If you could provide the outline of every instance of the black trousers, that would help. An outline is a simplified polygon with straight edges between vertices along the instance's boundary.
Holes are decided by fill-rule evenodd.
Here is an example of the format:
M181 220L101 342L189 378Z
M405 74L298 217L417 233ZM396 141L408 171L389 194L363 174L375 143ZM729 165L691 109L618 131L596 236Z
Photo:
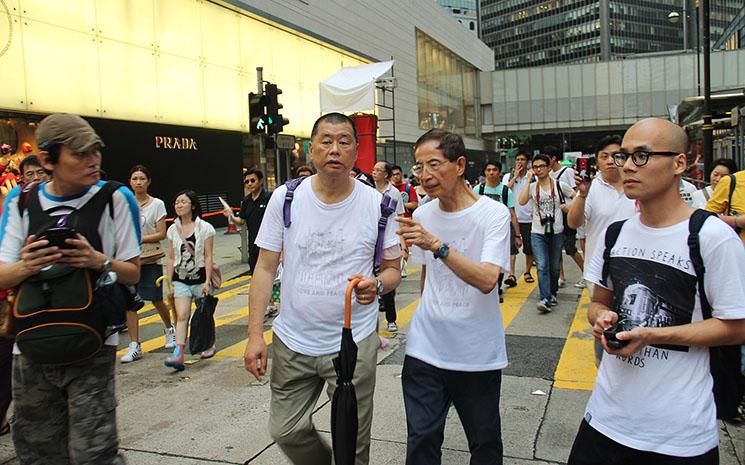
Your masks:
M385 312L386 321L390 323L392 322L396 322L396 313L397 315L395 300L395 289L387 294L385 294L379 298L379 312Z
M12 362L13 358L12 354L13 340L11 339L0 337L0 423L5 416L10 405L12 397L11 384L12 386Z
M718 446L702 455L691 457L676 457L652 452L637 450L618 443L597 431L583 419L576 437L568 461L568 465L644 465L648 464L661 465L719 465Z
M445 423L450 406L454 405L465 431L471 455L470 465L501 465L503 461L503 445L501 435L501 422L499 409L501 382L501 370L477 372L466 372L440 369L410 356L405 356L402 374L402 383L408 431L406 465L440 465Z

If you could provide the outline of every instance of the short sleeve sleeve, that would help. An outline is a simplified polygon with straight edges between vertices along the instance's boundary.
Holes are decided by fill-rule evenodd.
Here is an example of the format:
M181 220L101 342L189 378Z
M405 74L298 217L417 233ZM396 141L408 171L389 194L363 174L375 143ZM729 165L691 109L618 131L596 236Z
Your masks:
M706 206L706 210L714 213L721 214L726 213L728 209L729 196L729 192L731 180L731 176L723 176L714 190Z
M281 252L283 247L284 231L283 210L285 194L287 189L284 185L277 188L273 193L267 205L255 244L260 247L275 252Z
M115 260L127 261L141 254L141 236L139 207L133 195L129 189L125 187L121 187L114 194L114 205L115 253Z
M21 191L20 187L16 187L10 191L5 201L0 219L0 262L5 263L14 263L20 259L20 251L24 244L26 236L18 207L19 196Z
M505 269L509 269L510 251L510 215L506 209L496 207L488 219L488 223L486 227L485 238L482 248L480 262L490 263Z

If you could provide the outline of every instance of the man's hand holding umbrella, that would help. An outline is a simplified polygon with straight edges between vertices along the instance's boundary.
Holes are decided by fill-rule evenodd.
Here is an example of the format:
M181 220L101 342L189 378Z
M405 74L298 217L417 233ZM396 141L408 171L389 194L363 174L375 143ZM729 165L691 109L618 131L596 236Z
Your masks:
M377 281L373 278L368 278L361 274L358 274L347 277L348 281L352 283L355 279L359 280L358 284L355 286L354 291L357 302L362 305L367 305L373 303L377 297L376 290Z

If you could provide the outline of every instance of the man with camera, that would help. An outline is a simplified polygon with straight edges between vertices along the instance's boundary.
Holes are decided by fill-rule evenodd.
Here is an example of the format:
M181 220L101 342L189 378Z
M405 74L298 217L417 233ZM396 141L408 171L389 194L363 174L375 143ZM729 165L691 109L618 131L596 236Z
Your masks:
M551 312L551 307L557 305L557 294L562 248L564 244L564 224L562 214L560 196L571 197L573 191L570 186L559 180L555 180L549 175L550 165L549 157L543 154L539 154L534 157L531 168L528 172L528 176L537 181L526 184L518 199L519 205L525 205L532 201L533 209L533 217L531 239L534 257L536 261L538 272L538 282L540 293L540 300L537 304L537 309L543 313Z
M564 239L563 248L567 255L571 256L581 271L583 271L584 265L584 260L581 253L577 250L577 229L569 227L566 223L566 217L572 202L574 191L570 196L565 195L560 190L559 195L561 213L564 224ZM562 162L564 157L563 153L556 147L552 146L547 146L543 148L541 153L549 157L550 163L550 168L549 175L554 179L565 184L574 190L575 186L575 174L574 170L571 166L563 166ZM559 286L563 287L565 283L564 275L563 259L560 259L560 271ZM584 287L582 278L574 287Z
M679 192L680 179L687 167L687 135L681 127L663 119L649 118L636 123L626 132L620 150L611 155L619 168L626 196L639 202L639 212L624 222L609 226L607 235L613 233L616 239L605 246L596 245L585 275L595 286L588 314L595 338L601 340L607 355L602 359L594 387L568 461L570 465L609 463L690 464L718 464L719 432L711 371L709 346L735 345L745 342L745 250L732 229L719 220L696 211L685 203Z
M101 334L97 333L99 350L91 349L92 355L74 363L45 363L46 359L63 358L85 348L77 344L86 334L80 321L67 323L51 317L53 323L43 324L42 318L50 313L42 310L81 293L90 296L90 282L100 276L124 284L135 284L139 281L140 222L138 205L130 190L122 186L115 190L100 179L102 141L90 125L78 115L54 114L43 119L36 130L40 161L44 169L53 174L50 181L11 191L4 207L2 222L5 226L0 233L0 288L22 287L17 295L16 310L21 310L25 285L31 294L37 288L43 289L36 301L42 308L36 317L39 339L22 342L21 331L17 333L13 364L13 391L14 407L13 440L21 465L63 464L108 465L126 463L118 451L114 381L115 355L119 334L111 334L101 346ZM98 304L97 290L86 307L76 309L80 319L87 318L105 325L110 307ZM80 325L80 335L72 341L63 337L63 327ZM38 228L40 218L47 220L53 218L53 228ZM89 214L91 204L99 205L101 210L97 215ZM88 287L72 286L70 282L84 282L87 276ZM14 324L21 325L20 318L15 318ZM51 293L55 298L43 297Z

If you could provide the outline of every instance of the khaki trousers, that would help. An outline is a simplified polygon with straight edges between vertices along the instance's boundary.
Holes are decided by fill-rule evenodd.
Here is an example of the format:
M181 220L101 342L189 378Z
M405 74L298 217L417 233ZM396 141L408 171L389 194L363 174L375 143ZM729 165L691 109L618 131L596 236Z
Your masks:
M298 465L328 465L332 463L331 447L321 438L312 421L312 413L325 383L328 396L331 400L336 387L336 375L332 361L337 355L336 353L322 356L307 356L291 351L275 334L273 345L273 358L271 374L271 393L269 433L292 463ZM377 355L380 342L377 333L374 332L358 343L358 358L353 380L357 396L359 425L356 456L356 465L367 465L369 461L370 440Z

